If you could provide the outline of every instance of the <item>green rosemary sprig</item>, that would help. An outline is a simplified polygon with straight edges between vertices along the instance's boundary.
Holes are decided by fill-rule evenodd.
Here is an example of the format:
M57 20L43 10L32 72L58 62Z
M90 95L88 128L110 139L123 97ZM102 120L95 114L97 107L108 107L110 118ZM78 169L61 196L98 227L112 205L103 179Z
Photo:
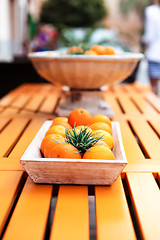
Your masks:
M94 133L91 131L89 131L87 126L86 126L78 132L75 127L71 129L67 129L66 127L66 141L71 144L78 149L79 153L82 155L90 148L94 146L97 142L103 138L103 134L102 136L98 136L96 137Z

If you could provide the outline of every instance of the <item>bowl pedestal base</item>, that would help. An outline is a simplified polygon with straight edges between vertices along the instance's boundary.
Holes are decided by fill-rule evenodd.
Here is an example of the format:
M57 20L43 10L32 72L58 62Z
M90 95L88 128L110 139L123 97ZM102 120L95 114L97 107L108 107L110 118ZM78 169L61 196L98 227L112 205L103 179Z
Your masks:
M65 101L61 103L60 104L58 110L58 115L61 116L68 116L72 110L76 109L77 108L83 108L89 111L92 116L98 114L102 114L106 115L111 119L113 119L114 115L114 112L109 104L104 101L102 95L103 91L97 90L71 90L69 95L67 96Z

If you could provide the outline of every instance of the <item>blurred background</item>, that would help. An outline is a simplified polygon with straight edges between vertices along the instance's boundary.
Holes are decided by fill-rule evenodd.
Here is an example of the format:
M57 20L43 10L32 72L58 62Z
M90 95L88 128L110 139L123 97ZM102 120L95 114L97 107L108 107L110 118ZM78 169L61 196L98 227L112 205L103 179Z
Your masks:
M31 52L52 50L77 45L90 46L94 44L107 45L112 45L120 51L142 52L142 37L144 29L144 11L145 7L152 3L151 1L131 0L47 0L0 0L0 78L2 84L0 90L0 97L4 96L9 91L24 82L46 82L35 71L26 55ZM133 74L129 78L124 81L130 83L140 79L146 83L148 81L147 70L147 64L144 59L137 67Z

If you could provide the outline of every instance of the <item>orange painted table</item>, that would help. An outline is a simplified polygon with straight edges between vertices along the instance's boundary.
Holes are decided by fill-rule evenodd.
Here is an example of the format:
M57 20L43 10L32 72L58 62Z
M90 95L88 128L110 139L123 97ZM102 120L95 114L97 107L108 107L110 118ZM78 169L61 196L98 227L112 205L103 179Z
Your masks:
M159 225L160 211L160 125L160 99L155 96L152 92L137 84L129 85L120 85L112 87L104 95L104 99L111 105L115 112L115 116L113 120L119 121L128 164L121 175L112 186L76 186L46 185L34 184L24 171L19 162L20 158L39 129L45 120L54 119L59 102L63 96L60 89L48 84L24 84L8 94L0 100L0 239L14 240L31 239L37 240L42 239L61 240L96 239L100 240L107 239L124 239L128 240L135 239L160 239L160 229Z

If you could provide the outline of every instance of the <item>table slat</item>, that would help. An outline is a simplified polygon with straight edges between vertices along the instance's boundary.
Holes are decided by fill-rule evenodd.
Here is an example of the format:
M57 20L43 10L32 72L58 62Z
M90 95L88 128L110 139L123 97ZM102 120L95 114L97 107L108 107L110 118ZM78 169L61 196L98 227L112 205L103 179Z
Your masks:
M122 120L120 120L120 125L122 137L124 147L127 159L129 163L139 163L137 162L141 159L145 159L145 158L135 138L129 126L126 121Z
M23 172L21 171L0 171L0 237L2 233L2 232L9 214L15 200L17 193L17 189L19 184L22 177ZM11 239L13 239L12 237Z
M146 99L153 105L156 110L160 113L160 98L152 92L148 92L145 96Z
M125 96L124 94L120 94L117 96L120 103L125 113L129 114L134 115L134 114L139 115L141 114L139 110L136 105L132 102L129 96Z
M3 107L9 106L12 102L13 101L16 99L16 94L10 93L9 93L1 99L0 100L0 106L4 106Z
M31 96L30 94L21 94L23 95L18 95L16 99L11 105L12 107L21 108L30 100Z
M0 171L5 171L10 170L15 171L20 170L24 171L24 169L20 163L20 159L16 157L15 158L11 158L5 157L4 158L0 158Z
M28 239L33 240L37 240L44 239L44 237L49 210L51 197L52 193L52 186L50 185L40 185L34 184L30 178L26 181L26 182L18 202L9 223L5 233L4 236L3 240L19 239L28 240Z
M11 158L18 157L16 158L21 158L24 152L27 148L35 136L37 132L38 132L42 125L45 121L47 119L43 118L36 118L31 121L27 127L27 128L23 134L14 148L8 157Z
M2 130L10 120L10 118L8 117L1 117L0 120L0 131L2 131Z
M151 125L155 130L159 137L160 137L160 115L153 116L155 117L153 119L152 115L148 117L148 120Z
M152 174L153 173L127 173L127 181L133 205L139 225L142 237L148 240L159 239L160 235L160 228L158 223L160 215L160 192L157 184Z
M140 173L147 172L151 172L149 173L160 171L160 158L155 160L153 159L147 159L143 160L139 159L140 160L136 162L138 163L134 163L134 162L129 164L124 168L123 172L142 172Z
M19 110L20 109L11 108L13 107L7 107L9 108L5 108L1 114L3 116L14 116L18 114Z
M144 151L145 151L149 158L159 159L160 153L160 143L159 138L157 135L150 126L145 120L141 118L136 117L130 119L130 122L142 146Z
M26 118L17 118L10 122L9 125L1 132L0 137L0 157L2 157L6 155L11 149L14 145L18 139L20 135L24 129L27 123L28 123L28 119Z
M122 114L122 111L117 101L117 100L114 95L109 92L106 92L104 95L104 100L111 106L117 116L117 114Z
M99 240L103 240L110 239L110 240L121 239L125 240L132 239L136 239L136 238L132 222L127 204L127 203L121 180L119 177L112 186L102 187L95 187L95 191L96 211L97 235L97 239Z
M127 97L128 92L125 88L124 85L120 84L119 85L115 85L111 86L111 88L113 92L116 96L119 95L126 95Z
M76 240L82 240L89 239L89 221L88 194L88 188L85 186L60 186L55 213L53 225L50 239L57 240Z
M25 105L25 108L26 110L35 111L38 109L44 98L44 96L42 93L41 95L35 94L36 95L32 96L31 100Z
M150 114L148 115L152 114L150 115L154 114L157 114L157 111L152 107L154 106L152 106L146 101L142 95L135 95L137 96L132 96L132 98L135 103L141 111L145 114Z
M57 103L57 101L59 97L59 92L56 92L56 90L53 94L49 94L46 99L45 99L43 103L39 109L40 112L52 113Z

